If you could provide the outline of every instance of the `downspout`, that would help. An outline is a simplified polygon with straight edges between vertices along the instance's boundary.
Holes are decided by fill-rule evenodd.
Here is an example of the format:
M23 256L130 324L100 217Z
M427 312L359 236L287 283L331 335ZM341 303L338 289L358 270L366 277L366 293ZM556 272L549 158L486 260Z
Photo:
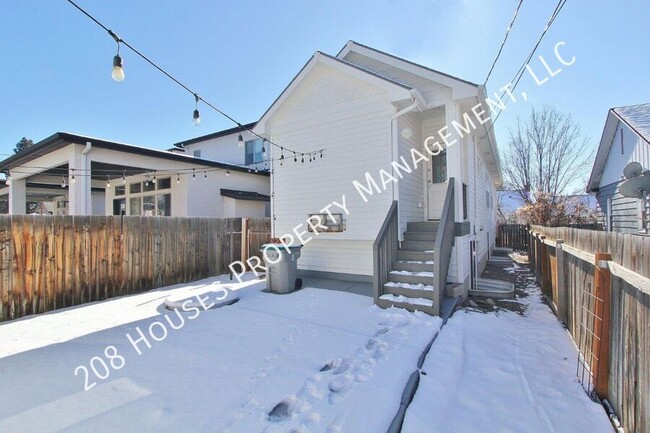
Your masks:
M412 111L417 108L422 111L423 107L426 107L426 101L420 93L414 89L410 90L412 104L397 112L389 119L391 134L391 162L395 161L398 154L398 134L396 122L398 118ZM398 183L393 183L392 192L392 201L399 200L399 187ZM401 227L401 219L399 209L398 212L398 227ZM403 241L403 235L400 229L399 236L399 240ZM392 174L395 174L395 170L393 166Z
M87 170L87 157L88 153L92 150L92 143L89 141L87 141L85 147L82 152L82 156L81 160L83 172L84 176L82 176L83 181L82 202L85 216L90 214L88 207L88 197L87 193L89 185L87 184L92 182L92 172L89 170Z

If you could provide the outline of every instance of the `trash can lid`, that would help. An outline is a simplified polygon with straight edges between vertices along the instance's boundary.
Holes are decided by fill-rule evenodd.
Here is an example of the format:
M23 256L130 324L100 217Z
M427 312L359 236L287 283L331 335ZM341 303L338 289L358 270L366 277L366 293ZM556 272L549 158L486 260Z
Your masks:
M268 247L278 248L278 249L282 250L286 248L293 249L299 249L303 247L303 245L301 244L294 244L288 245L277 243L267 243L262 245L262 249L264 249Z

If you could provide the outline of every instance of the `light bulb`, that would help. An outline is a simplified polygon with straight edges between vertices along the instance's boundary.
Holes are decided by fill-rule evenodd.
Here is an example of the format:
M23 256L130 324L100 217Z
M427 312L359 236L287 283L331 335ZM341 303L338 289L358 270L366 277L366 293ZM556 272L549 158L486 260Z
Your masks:
M226 172L226 176L230 176L230 170L227 170Z
M195 109L193 113L193 122L194 126L199 126L201 122L199 110L197 109Z
M180 176L181 175L177 174L177 181L176 179L178 185L179 183L180 185Z
M124 80L125 76L123 68L123 63L121 58L119 55L115 55L113 59L113 67L111 75L114 80L119 82Z
M6 177L6 178L5 182L7 186L11 185L11 176L7 174Z
M244 146L244 142L242 134L240 133L238 136L238 145L240 148Z
M111 179L107 180L106 187L108 189L110 189L111 185L110 182L110 180Z
M73 184L77 183L76 182L76 179L74 174L73 174L70 179L70 183Z

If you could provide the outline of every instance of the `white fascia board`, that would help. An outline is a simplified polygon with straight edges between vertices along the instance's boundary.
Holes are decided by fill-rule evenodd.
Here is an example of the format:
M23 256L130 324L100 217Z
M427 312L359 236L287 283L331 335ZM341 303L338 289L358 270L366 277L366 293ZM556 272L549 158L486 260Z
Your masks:
M608 113L607 117L592 169L586 188L586 193L594 192L599 186L601 178L616 130L618 126L619 120L611 108Z
M337 58L344 59L346 55L352 51L392 66L441 84L452 89L452 98L457 100L478 95L477 86L468 83L464 81L430 69L392 56L382 52L359 45L350 40L341 51L337 54Z

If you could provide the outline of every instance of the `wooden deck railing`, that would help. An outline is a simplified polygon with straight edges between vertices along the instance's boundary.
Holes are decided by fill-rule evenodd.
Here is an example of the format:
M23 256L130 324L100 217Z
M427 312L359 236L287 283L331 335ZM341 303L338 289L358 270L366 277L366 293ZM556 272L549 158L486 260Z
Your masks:
M379 297L383 294L383 285L387 282L389 273L396 258L399 244L398 201L393 201L373 245L373 296L376 303Z
M434 249L434 288L438 289L439 301L438 305L441 305L442 299L445 290L449 266L454 239L455 221L454 177L449 179L442 212L436 238Z

